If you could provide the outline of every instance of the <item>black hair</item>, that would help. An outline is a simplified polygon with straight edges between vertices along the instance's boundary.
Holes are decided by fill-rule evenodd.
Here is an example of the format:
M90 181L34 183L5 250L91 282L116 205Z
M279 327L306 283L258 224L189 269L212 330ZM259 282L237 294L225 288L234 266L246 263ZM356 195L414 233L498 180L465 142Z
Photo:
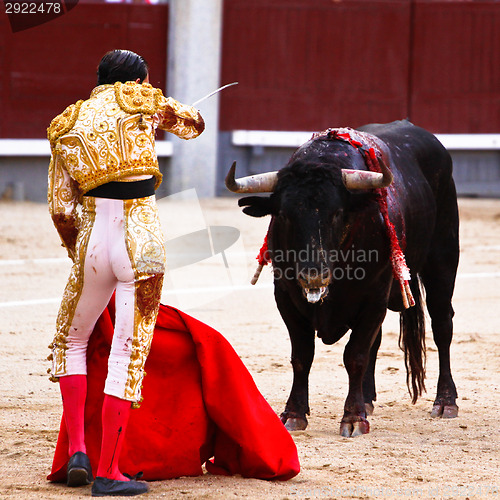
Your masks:
M142 84L148 73L148 64L141 56L131 51L118 49L107 52L100 61L97 72L97 85L108 84L113 84L116 82L120 82L124 83L128 81L134 81L139 79Z

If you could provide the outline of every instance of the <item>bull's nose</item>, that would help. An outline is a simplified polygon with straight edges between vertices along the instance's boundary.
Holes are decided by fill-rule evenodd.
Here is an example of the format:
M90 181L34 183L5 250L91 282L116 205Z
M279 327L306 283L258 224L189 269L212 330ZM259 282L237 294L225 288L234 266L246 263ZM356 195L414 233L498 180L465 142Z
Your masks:
M315 268L308 268L300 271L298 277L300 284L304 287L311 289L315 289L324 287L328 286L330 282L331 274L328 268L319 269Z

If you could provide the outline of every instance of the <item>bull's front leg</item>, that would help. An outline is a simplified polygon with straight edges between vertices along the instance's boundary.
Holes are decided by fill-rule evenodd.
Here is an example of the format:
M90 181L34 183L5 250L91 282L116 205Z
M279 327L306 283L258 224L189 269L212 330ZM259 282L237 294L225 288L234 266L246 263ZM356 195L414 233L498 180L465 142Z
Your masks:
M315 332L307 318L301 315L291 302L285 292L276 290L275 295L280 313L288 329L291 343L291 362L293 370L293 382L290 394L283 412L280 417L287 430L292 431L305 430L308 424L306 415L310 414L308 388L310 371L314 356L315 342Z
M291 362L293 370L293 382L291 391L284 411L281 415L281 419L288 431L292 431L305 430L308 424L306 415L310 415L308 388L309 375L314 355L314 332L305 335L300 333L297 335L290 331L290 337L292 345L292 349Z
M346 346L344 353L344 363L349 379L349 389L344 408L344 413L340 427L340 434L345 437L354 437L369 433L370 426L367 418L367 408L363 391L363 382L367 368L370 362L370 353L372 346L378 339L378 335L380 331L380 325L383 321L383 317L378 322L377 319L369 327L366 325L359 325L353 329L349 341Z

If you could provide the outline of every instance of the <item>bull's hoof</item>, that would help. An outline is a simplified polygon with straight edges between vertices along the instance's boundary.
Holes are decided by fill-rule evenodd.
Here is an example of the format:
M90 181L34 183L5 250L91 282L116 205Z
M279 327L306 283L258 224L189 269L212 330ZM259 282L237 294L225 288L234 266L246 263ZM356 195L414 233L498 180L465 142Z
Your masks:
M367 420L364 419L360 421L350 422L341 422L340 429L340 435L344 437L356 437L365 434L369 433L370 426Z
M432 418L455 418L458 416L458 412L459 408L456 404L451 405L435 404L432 409L431 414L430 414Z
M284 424L286 429L290 432L295 431L301 431L306 429L308 424L307 420L305 418L291 417L292 418L288 418Z

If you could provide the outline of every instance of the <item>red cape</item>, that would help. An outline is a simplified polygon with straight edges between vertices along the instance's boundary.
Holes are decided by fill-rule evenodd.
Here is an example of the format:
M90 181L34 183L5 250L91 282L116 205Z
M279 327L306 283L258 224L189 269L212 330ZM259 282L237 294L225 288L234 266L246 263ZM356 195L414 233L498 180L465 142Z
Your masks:
M126 433L126 439L120 459L120 470L132 475L142 471L144 480L159 480L185 476L197 476L202 474L202 464L210 473L229 475L236 474L253 478L287 480L297 475L300 470L296 447L291 437L275 413L260 393L251 376L232 347L221 334L207 325L172 307L161 305L151 349L145 368L147 374L143 384L143 401L140 408L132 411ZM86 447L95 474L97 470L101 437L101 414L104 384L107 372L107 361L113 332L114 304L110 303L97 323L89 342L87 355L88 375L88 390L85 413ZM63 415L51 473L47 478L51 481L65 481L68 458L68 439Z

